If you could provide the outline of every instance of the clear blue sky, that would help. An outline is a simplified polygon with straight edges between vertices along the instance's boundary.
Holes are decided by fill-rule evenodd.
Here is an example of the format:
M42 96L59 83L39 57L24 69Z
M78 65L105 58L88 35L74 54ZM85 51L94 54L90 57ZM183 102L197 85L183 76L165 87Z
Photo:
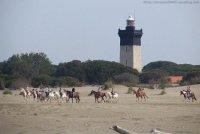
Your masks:
M61 62L68 62L74 59L84 61L89 60L106 60L119 62L119 55L120 49L118 33L118 28L124 29L126 25L126 20L129 15L133 15L135 10L136 29L142 28L144 33L142 39L142 64L143 66L153 61L164 60L175 62L179 64L187 63L189 64L200 65L200 2L196 4L177 3L182 1L181 0L177 0L176 3L155 3L155 0L147 0L152 3L150 4L145 3L144 0L100 0L96 1L92 0L0 0L0 62L6 60L14 54L34 52L44 52L52 62L53 64L57 64ZM188 0L189 2L193 0Z

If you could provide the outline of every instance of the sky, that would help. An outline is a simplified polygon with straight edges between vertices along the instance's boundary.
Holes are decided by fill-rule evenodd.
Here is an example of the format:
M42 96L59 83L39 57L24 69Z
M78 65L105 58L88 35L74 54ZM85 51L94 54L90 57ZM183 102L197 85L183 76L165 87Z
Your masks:
M87 60L103 60L119 62L120 50L120 40L118 34L118 29L125 29L126 25L126 20L130 14L135 17L135 23L136 29L143 29L143 35L141 39L142 59L142 66L155 61L171 61L180 64L186 64L200 65L200 0L174 0L170 2L169 0L85 0L0 0L0 62L5 61L14 54L28 53L33 52L44 52L53 64L58 64L62 62L68 62L74 60L86 61Z

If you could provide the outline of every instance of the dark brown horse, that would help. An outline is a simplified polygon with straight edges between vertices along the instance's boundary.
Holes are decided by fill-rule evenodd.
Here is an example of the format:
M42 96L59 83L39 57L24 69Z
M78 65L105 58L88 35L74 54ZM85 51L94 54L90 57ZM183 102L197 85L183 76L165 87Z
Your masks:
M138 102L140 97L142 101L143 97L146 102L146 96L148 99L148 97L144 91L145 90L141 90L141 89L137 91L133 90L133 94L137 95L136 96L136 102L138 99Z
M69 102L70 97L72 101L73 104L73 98L75 98L77 104L78 103L80 102L80 93L78 92L74 92L66 90L66 92L65 90L67 97L68 95L68 99L67 102Z
M180 95L183 95L184 97L184 99L189 99L189 101L191 97L192 101L192 103L194 99L195 100L197 101L197 100L194 93L192 91L189 95L187 92L188 91L183 90L181 92L180 90Z
M98 99L101 98L102 98L101 101L103 100L105 103L104 97L108 98L106 97L106 93L101 92L97 92L93 90L92 90L90 94L89 95L95 94L94 95L95 99L95 103L98 102L99 103Z

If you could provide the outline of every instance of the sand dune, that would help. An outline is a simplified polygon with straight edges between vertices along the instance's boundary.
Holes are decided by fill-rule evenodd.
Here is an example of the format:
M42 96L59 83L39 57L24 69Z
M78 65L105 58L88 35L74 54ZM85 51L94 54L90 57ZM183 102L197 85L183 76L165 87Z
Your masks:
M94 96L88 96L91 90L97 90L96 86L77 87L76 90L80 92L81 96L81 101L79 104L68 102L70 103L57 103L55 100L51 103L39 103L32 100L25 102L19 94L19 91L13 91L13 95L3 95L1 90L0 93L0 134L36 134L34 133L42 134L64 134L68 133L73 134L116 134L118 133L109 128L114 125L118 125L131 131L139 133L146 133L153 129L155 129L175 134L200 134L200 85L195 85L191 86L198 100L195 102L185 101L179 93L180 89L186 89L186 87L166 88L167 95L157 95L162 91L158 90L154 90L144 89L149 97L146 102L142 101L136 103L136 98L131 94L126 94L128 88L126 87L117 85L114 89L119 93L119 101L117 104L105 103L94 103Z

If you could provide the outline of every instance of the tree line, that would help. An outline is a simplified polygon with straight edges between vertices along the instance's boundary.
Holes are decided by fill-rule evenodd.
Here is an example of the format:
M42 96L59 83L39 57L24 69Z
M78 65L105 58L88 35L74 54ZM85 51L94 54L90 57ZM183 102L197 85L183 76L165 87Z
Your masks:
M171 62L163 61L153 62L146 65L143 69L142 73L140 73L136 70L116 62L105 61L101 60L90 60L83 62L78 60L74 60L69 62L60 63L57 65L53 65L45 53L26 53L24 54L18 54L11 56L7 61L0 62L0 89L9 88L15 89L20 87L31 86L35 87L48 86L56 87L65 86L80 86L86 84L103 84L108 81L111 81L118 84L131 85L135 85L143 83L149 84L150 83L167 83L167 76L172 75L180 75L184 77L182 84L193 84L200 83L200 66L189 65L187 64L179 65L175 63Z

